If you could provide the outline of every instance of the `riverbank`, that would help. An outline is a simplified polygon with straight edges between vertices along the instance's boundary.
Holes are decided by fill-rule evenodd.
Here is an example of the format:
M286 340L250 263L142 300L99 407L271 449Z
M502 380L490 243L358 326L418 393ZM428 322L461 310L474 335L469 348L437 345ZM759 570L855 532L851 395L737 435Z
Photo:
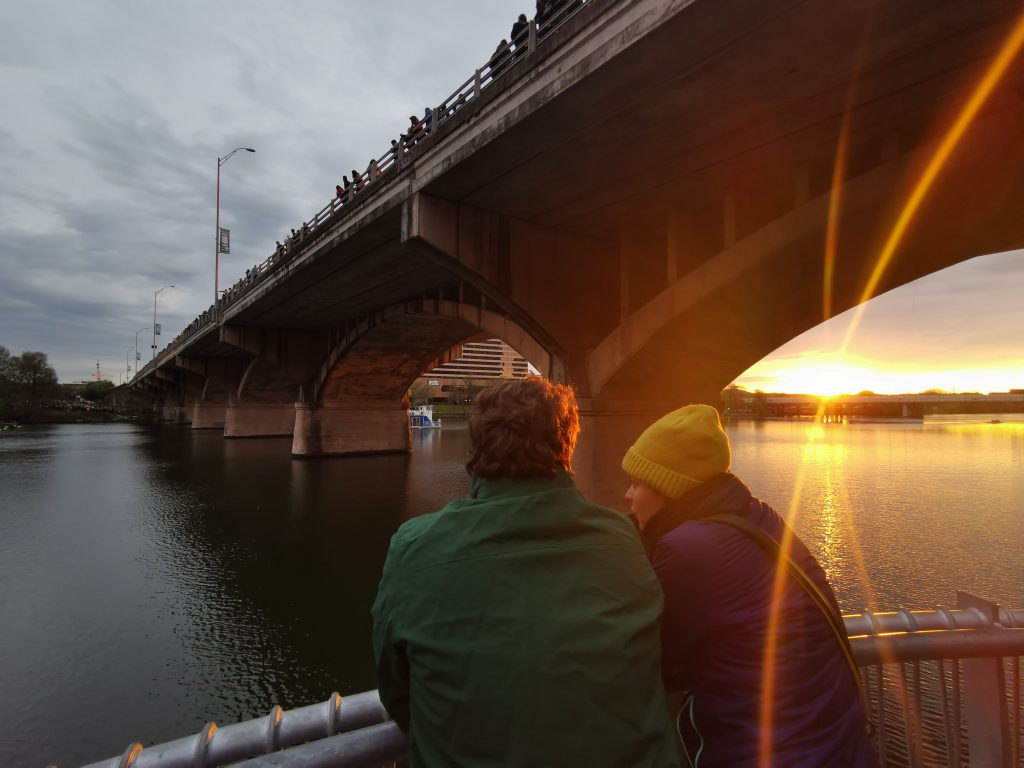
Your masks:
M43 424L85 424L108 423L143 422L154 421L154 415L148 411L117 411L102 409L65 408L55 409L34 409L14 412L3 420L9 423L14 423L22 425Z

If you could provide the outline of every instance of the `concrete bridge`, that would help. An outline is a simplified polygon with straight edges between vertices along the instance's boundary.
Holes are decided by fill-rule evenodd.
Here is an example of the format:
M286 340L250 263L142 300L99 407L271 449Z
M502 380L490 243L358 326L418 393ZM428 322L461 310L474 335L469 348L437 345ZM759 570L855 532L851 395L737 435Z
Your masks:
M593 0L569 5L563 19L538 31L492 68L484 65L434 111L433 123L416 144L384 153L365 188L322 208L287 252L270 257L256 276L198 319L131 382L131 391L153 399L166 418L224 430L225 437L293 435L293 454L300 456L409 450L405 392L416 376L453 355L466 340L499 336L549 377L575 385L586 418L594 422L718 397L719 390L764 355L826 318L892 288L974 256L1022 246L1024 236L1024 58L1020 57L1022 8L1018 0L973 2L781 0Z

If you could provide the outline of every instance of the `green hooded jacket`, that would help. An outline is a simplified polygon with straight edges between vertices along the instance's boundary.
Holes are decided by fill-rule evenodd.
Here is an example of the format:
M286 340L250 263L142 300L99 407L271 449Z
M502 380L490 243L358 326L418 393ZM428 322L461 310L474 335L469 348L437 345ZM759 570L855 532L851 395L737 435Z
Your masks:
M457 501L438 512L408 520L393 537L373 611L379 691L385 707L409 738L410 766L629 766L677 766L677 760L660 677L659 622L662 596L633 524L619 512L589 503L575 488L569 474L550 480L473 480L471 498Z

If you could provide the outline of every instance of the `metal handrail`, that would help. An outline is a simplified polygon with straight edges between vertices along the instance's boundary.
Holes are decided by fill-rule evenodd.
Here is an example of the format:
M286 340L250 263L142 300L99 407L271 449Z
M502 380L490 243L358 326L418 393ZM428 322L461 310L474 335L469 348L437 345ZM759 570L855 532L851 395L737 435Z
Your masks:
M144 749L137 743L130 744L121 756L91 764L85 768L206 768L240 760L253 768L279 765L316 767L357 768L382 765L405 757L406 739L381 705L377 690L343 698L334 693L328 701L288 711L276 707L265 717L219 728L212 722L197 734ZM930 661L956 664L956 660L1016 660L1012 689L1019 688L1019 657L1024 656L1024 610L999 609L999 624L991 622L978 610L901 611L843 616L855 658L866 680L874 669L879 682L871 696L881 708L874 716L883 721L887 716L881 692L881 668L896 666L902 676L903 700L916 689L915 705L920 709L920 672L915 669L916 688L908 681L902 665ZM961 732L947 712L946 734L952 741L948 752L960 754ZM956 681L953 696L953 707L959 723L961 690ZM1014 724L1019 727L1022 702L1017 698ZM873 623L872 631L864 632L865 620ZM881 752L886 752L885 737L882 733ZM909 704L904 704L903 714L906 719ZM915 726L905 725L908 732Z
M129 745L121 756L90 764L87 768L194 768L223 765L311 742L321 743L338 734L358 731L389 721L376 690L344 697L335 692L326 702L289 710L275 706L267 716L222 727L210 722L197 734L143 749L138 742Z
M968 659L1019 656L1024 655L1024 628L986 628L972 629L909 631L875 636L869 635L849 638L855 660L859 666L877 665L942 659Z
M850 637L888 633L914 631L991 628L995 623L979 610L972 608L966 609L941 609L921 611L869 612L858 614L850 614L843 617L847 632ZM1024 628L1024 610L1008 609L999 605L998 625L1007 628Z
M346 192L344 200L334 197L298 229L296 237L286 236L284 245L252 269L247 278L240 279L226 289L223 297L205 311L219 317L220 311L233 304L251 291L260 283L319 239L318 235L328 222L334 223L341 217L347 216L357 202L381 186L381 182L396 176L413 147L430 139L438 133L441 126L453 118L456 112L480 97L482 90L489 87L537 49L540 41L547 37L594 0L562 0L555 12L538 27L537 19L531 19L526 31L499 51L495 51L472 75L432 109L431 118L417 133L414 141L411 136L389 148L368 166L363 190L357 190L354 182ZM195 327L195 320L161 351L162 355L203 329L208 323ZM131 383L148 373L144 367L133 379Z

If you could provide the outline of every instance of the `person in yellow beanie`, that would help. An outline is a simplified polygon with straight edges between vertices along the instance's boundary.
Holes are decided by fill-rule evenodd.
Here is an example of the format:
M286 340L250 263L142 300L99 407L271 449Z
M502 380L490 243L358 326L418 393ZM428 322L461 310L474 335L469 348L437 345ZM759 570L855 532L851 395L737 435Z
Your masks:
M684 753L694 767L768 765L792 768L874 768L878 763L865 727L859 685L835 596L819 564L779 514L730 473L731 455L729 440L715 409L707 405L688 405L667 414L646 429L625 454L621 465L632 482L625 496L665 595L662 635L664 684L683 701L675 720ZM768 638L772 614L777 615L775 638ZM770 642L774 661L770 670L764 667Z

